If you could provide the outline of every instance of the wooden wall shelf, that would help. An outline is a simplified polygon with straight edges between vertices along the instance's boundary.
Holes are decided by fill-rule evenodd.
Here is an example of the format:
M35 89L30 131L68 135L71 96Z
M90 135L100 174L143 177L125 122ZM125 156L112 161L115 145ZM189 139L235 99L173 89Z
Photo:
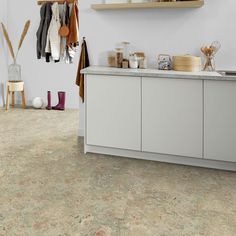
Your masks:
M203 6L204 4L204 0L195 0L191 1L187 0L187 1L165 2L156 2L136 3L124 3L104 4L92 4L91 7L92 9L97 10L114 10L133 9L142 9L161 8L198 8Z
M37 3L38 1L38 5L42 5L42 4L50 2L51 3L58 2L60 4L64 4L65 2L65 0L38 0ZM69 3L73 3L76 1L74 0L68 0Z

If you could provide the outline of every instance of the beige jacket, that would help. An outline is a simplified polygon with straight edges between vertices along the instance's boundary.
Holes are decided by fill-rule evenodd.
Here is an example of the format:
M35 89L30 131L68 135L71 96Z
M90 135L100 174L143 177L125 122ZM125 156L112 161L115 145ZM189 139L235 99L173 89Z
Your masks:
M52 19L48 30L47 41L45 52L47 53L51 53L53 60L59 60L60 58L61 42L61 38L59 34L59 30L61 26L59 11L59 6L57 2L55 2L52 6Z

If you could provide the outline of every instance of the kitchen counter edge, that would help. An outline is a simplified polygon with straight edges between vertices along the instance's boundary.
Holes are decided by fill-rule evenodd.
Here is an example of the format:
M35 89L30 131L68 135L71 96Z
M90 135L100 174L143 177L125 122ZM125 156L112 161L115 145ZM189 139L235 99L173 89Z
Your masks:
M188 79L209 80L215 80L236 81L236 76L224 76L221 74L217 72L209 72L205 71L197 72L191 72L169 71L163 71L155 69L127 69L117 68L98 66L91 66L82 70L81 69L81 73L87 75L102 75L121 76L142 77L150 77L167 78Z

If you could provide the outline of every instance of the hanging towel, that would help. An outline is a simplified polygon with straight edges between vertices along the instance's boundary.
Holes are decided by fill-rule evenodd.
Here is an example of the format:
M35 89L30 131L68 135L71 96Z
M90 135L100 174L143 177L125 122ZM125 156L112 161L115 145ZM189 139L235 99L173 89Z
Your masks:
M48 30L51 20L52 14L51 7L51 3L46 3L42 5L40 12L41 19L39 27L37 31L37 58L40 59L41 59L42 55L44 58L45 54L45 50L47 38L47 34Z
M56 61L60 60L61 39L61 38L59 34L59 30L61 26L59 11L59 6L57 2L55 2L52 6L52 17L50 25L48 31L46 48L45 50L46 54L51 53L53 60Z
M90 66L89 55L88 56L87 44L85 40L84 38L81 47L81 52L79 64L78 69L76 81L76 85L78 85L80 87L79 94L84 104L84 74L81 74L81 70L85 68Z

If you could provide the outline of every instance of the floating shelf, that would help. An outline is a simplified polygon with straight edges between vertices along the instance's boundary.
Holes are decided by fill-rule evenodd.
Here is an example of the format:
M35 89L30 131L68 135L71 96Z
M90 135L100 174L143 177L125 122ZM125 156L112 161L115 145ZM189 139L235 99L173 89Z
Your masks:
M91 7L92 9L97 10L113 10L132 9L142 9L161 8L198 8L203 6L204 4L204 0L196 0L191 1L187 0L187 1L165 2L155 2L135 3L122 3L102 4L92 4Z

